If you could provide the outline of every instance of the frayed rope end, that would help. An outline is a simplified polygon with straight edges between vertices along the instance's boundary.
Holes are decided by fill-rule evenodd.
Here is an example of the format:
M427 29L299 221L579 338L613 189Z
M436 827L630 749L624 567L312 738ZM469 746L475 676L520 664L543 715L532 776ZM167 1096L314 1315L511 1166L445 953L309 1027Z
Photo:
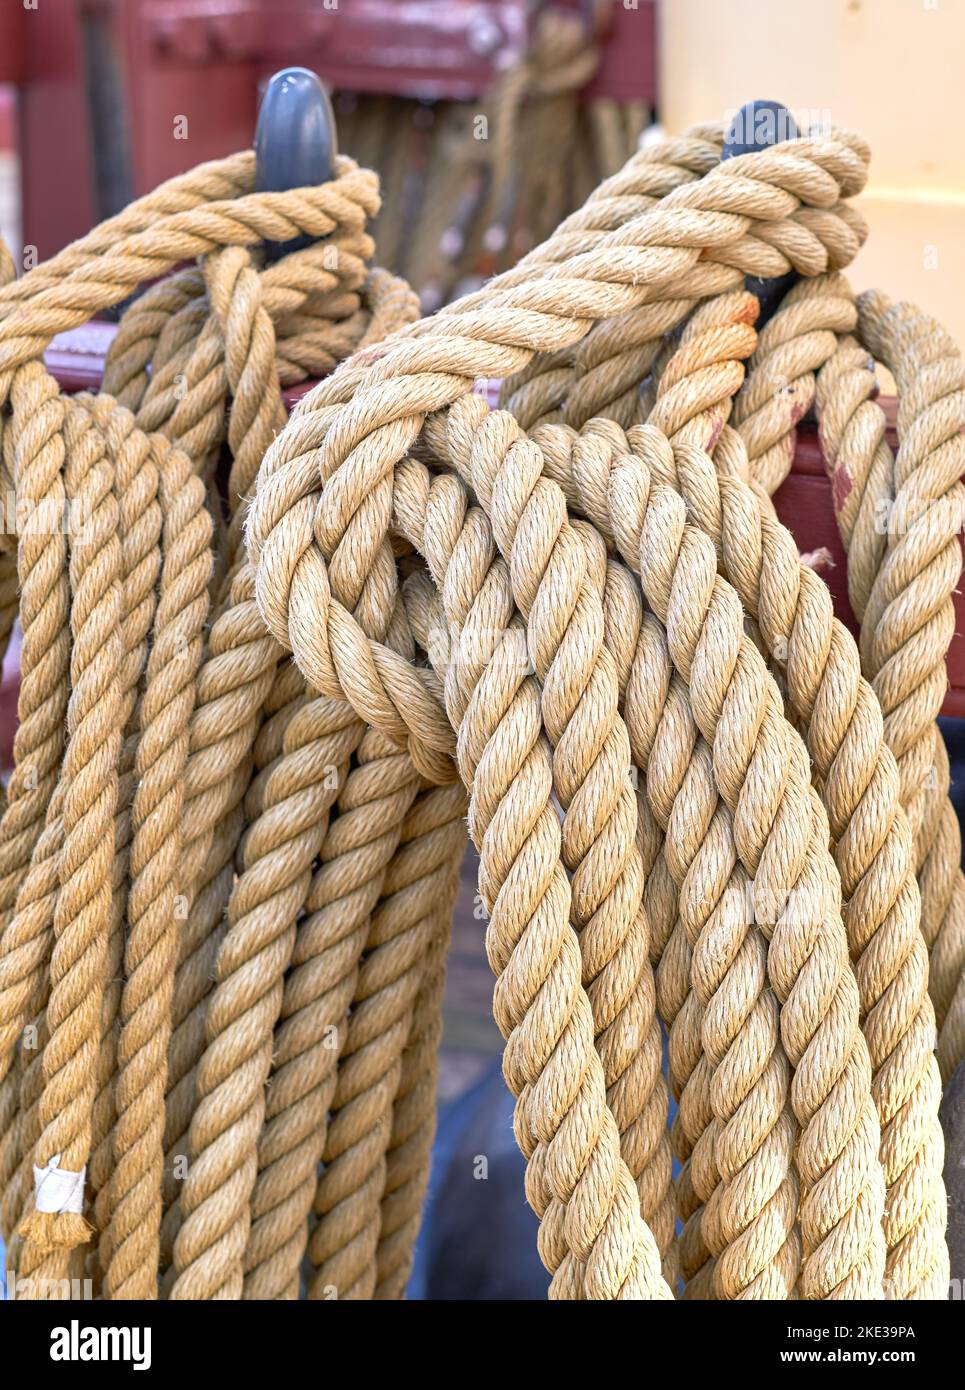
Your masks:
M89 1241L93 1229L83 1216L73 1212L55 1213L34 1210L25 1217L18 1229L18 1234L42 1255L57 1249L71 1250Z
M86 1173L86 1166L78 1172L58 1168L61 1154L55 1154L45 1167L34 1166L35 1198L35 1209L26 1216L17 1231L23 1239L30 1242L39 1252L44 1253L57 1249L72 1249L87 1242L93 1230L82 1214Z
M800 564L819 572L825 569L832 569L836 567L832 554L827 547L821 547L813 551L800 553Z

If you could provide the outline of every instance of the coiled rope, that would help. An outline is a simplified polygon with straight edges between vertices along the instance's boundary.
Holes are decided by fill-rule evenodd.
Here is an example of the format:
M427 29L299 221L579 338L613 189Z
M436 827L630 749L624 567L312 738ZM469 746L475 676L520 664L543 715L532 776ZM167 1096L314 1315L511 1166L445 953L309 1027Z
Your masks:
M4 437L8 475L39 534L23 527L16 546L24 637L16 762L0 832L4 846L3 1083L20 1110L4 1134L4 1226L9 1239L20 1219L19 1273L28 1279L65 1277L69 1252L88 1239L78 1202L35 1203L31 1167L37 1142L62 1173L88 1172L99 1238L91 1270L109 1297L153 1297L180 1227L189 1228L204 1170L202 1136L190 1189L180 1193L174 1170L213 1083L202 1063L221 1031L207 1005L232 994L231 927L219 955L222 915L248 940L259 915L276 920L274 899L297 884L291 922L306 903L307 875L325 836L325 813L341 784L325 772L346 762L364 730L331 701L313 701L262 626L250 597L251 573L238 549L241 513L263 451L284 418L279 385L324 372L357 347L414 318L418 307L404 284L365 267L374 247L364 227L379 208L376 178L343 159L332 184L290 195L253 195L254 158L247 154L176 179L40 269L37 299L15 281L3 290L9 412ZM113 344L102 395L64 400L38 360L48 337L199 253L199 265L164 278L132 305ZM279 744L264 806L243 812L273 701L289 721L303 704L292 748ZM230 518L215 546L220 517L205 505L223 438L231 449ZM258 265L248 247L307 232L316 243L269 266ZM250 870L234 884L234 857L245 825L252 850ZM38 1076L25 1023L46 1037ZM285 974L281 962L267 989L272 1000ZM304 1097L288 1102L303 1126ZM266 1034L270 1062L277 1005ZM251 1128L251 1166L261 1126ZM75 507L65 531L61 503Z
M936 724L960 558L963 366L950 341L917 311L851 292L841 274L866 234L850 199L865 183L869 151L841 131L720 162L721 132L706 127L638 154L519 265L425 321L402 283L365 269L377 186L348 160L322 188L253 195L251 157L240 156L170 183L0 294L4 469L29 509L74 507L67 530L21 531L2 552L3 631L12 624L15 565L24 638L16 764L0 826L3 1229L21 1279L58 1280L84 1267L105 1297L287 1298L324 1298L402 1296L427 1172L446 943L466 817L476 847L505 1068L555 1298L946 1298L949 1282L939 1100L964 1048L961 848ZM829 590L777 520L769 496L789 470L794 427L814 401L829 462L861 641L834 617ZM39 361L49 337L189 259L132 303L111 350L101 396L63 399ZM804 276L760 336L743 277ZM900 391L898 455L892 456L873 394L873 356L892 368ZM268 266L252 247L308 233L314 244ZM331 372L284 417L279 384ZM491 410L473 386L500 377L510 409ZM223 442L232 456L223 516L215 466ZM680 1108L668 1128L668 1081Z

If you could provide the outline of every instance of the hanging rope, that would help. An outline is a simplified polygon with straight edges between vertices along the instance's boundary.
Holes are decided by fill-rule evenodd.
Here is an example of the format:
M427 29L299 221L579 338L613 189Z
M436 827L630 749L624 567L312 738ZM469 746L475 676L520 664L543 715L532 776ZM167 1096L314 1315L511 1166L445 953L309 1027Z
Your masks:
M373 245L363 229L378 207L375 179L342 160L334 183L296 196L252 195L253 158L246 155L185 176L129 209L112 223L114 279L98 260L103 228L43 268L44 299L19 306L22 282L11 284L4 308L10 353L12 472L21 499L73 506L69 528L19 536L17 557L24 594L39 588L37 613L21 604L24 638L17 766L0 835L11 864L4 952L4 1064L11 1089L23 1064L10 1052L49 973L43 1089L31 1102L55 1142L54 1185L74 1184L53 1206L30 1197L32 1144L5 1147L6 1210L26 1202L20 1272L63 1277L65 1253L87 1239L88 1226L75 1202L90 1157L104 1292L113 1297L155 1296L161 1250L162 1168L186 1134L204 1048L206 1004L240 821L229 813L243 802L272 680L259 682L230 653L262 650L272 673L279 657L253 606L231 601L243 583L230 521L221 548L235 588L214 604L214 622L201 655L211 585L219 592L212 542L220 521L204 505L225 430L233 462L228 486L234 516L251 486L261 454L284 419L278 382L324 371L353 349L414 317L412 293L389 276L365 270ZM204 245L202 266L161 281L132 306L113 345L104 383L120 397L77 398L67 409L22 335L67 327L87 293L105 305L137 286L145 259L172 266L194 239ZM59 750L56 729L39 749L31 727L47 728L69 689L68 740L41 836L32 794ZM326 239L261 270L248 252L272 224L288 240L294 228ZM47 447L47 470L36 479L19 465L38 410L26 392L50 401ZM55 672L54 708L42 685ZM103 988L105 976L124 979L123 989ZM98 277L92 292L84 274L93 263ZM40 840L32 863L29 839Z
M109 1298L383 1298L403 1295L428 1171L446 946L466 817L478 854L496 1018L554 1298L939 1298L948 1295L939 1062L947 1079L961 1059L963 926L958 834L937 727L960 556L962 368L954 347L929 319L875 295L855 301L841 273L866 235L850 199L866 182L868 148L843 131L720 162L720 132L707 127L638 154L516 267L421 323L408 286L368 266L376 180L344 158L329 185L255 195L250 155L176 179L0 294L3 469L30 517L68 514L68 526L23 526L0 553L3 632L13 623L15 562L24 637L15 766L0 824L0 1212L18 1280L61 1280L82 1269ZM791 466L794 424L816 403L862 638L836 620L825 583L777 519L770 497ZM121 320L98 396L62 397L41 363L49 337L124 297L152 278ZM803 277L758 338L745 278L794 271ZM873 393L873 355L898 381L900 449L892 458ZM280 389L310 374L323 377L285 418ZM502 377L508 409L491 411L473 385ZM298 236L312 243L270 264L257 247Z

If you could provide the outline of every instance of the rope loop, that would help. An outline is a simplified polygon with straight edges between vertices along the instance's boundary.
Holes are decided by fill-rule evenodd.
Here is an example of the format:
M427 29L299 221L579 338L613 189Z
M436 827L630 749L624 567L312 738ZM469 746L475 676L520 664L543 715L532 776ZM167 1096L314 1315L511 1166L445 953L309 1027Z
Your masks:
M20 1280L63 1280L83 1260L106 1298L393 1298L403 1296L428 1177L447 938L469 826L514 1122L554 1299L939 1299L949 1287L940 1095L965 1050L965 883L944 747L938 732L965 507L965 375L955 346L929 317L874 292L856 299L843 273L868 232L850 201L865 185L870 154L861 137L835 130L722 162L722 131L708 125L637 153L513 268L426 319L407 284L371 266L378 180L343 156L330 184L278 194L254 192L252 155L233 156L169 182L17 282L0 269L0 477L23 504L22 523L0 549L0 638L24 626L15 764L0 817L0 1224ZM820 552L802 556L771 501L792 465L797 423L815 407L861 636L836 619ZM495 205L524 91L552 100L595 62L578 23L548 27L496 94ZM41 360L52 337L132 295L95 394L63 397ZM762 332L744 278L800 275ZM875 400L874 359L889 367L900 390L896 453ZM266 264L262 241L310 243ZM318 377L287 414L282 390ZM483 382L503 379L502 408L489 407Z

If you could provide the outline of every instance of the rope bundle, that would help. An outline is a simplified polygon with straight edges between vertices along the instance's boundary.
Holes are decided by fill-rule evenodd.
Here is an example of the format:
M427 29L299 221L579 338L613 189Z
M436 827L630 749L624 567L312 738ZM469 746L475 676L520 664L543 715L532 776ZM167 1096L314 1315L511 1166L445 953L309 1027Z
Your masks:
M246 154L175 180L42 268L35 298L17 281L2 290L8 408L3 459L29 523L3 561L21 590L22 686L14 770L0 827L4 872L2 1019L5 1120L3 1140L4 1229L23 1288L79 1274L92 1210L97 1244L87 1252L87 1272L109 1297L155 1297L159 1267L176 1276L195 1229L204 1223L208 1112L230 1096L246 1101L245 1080L213 1065L221 1032L264 1021L246 1084L284 1061L267 1115L248 1116L244 1230L218 1233L245 1249L251 1203L252 1279L292 1279L292 1251L281 1249L270 1143L257 1164L263 1117L282 1157L309 1146L306 1223L325 1140L315 1113L328 1079L308 1074L328 1024L319 1019L315 1039L302 1017L285 1051L272 1044L286 968L296 993L314 989L328 918L345 931L340 899L370 891L371 901L355 908L363 936L345 970L343 1014L354 1001L361 948L378 928L391 940L410 925L396 899L409 886L403 848L413 841L424 851L415 880L436 871L439 803L397 772L398 758L335 702L312 698L260 623L240 542L240 520L262 453L285 419L279 385L326 372L336 361L415 317L417 305L407 286L365 266L374 249L366 226L379 208L376 178L343 159L331 184L289 195L254 195L254 158ZM141 281L196 255L200 263L159 281L128 310L112 347L101 395L63 400L38 359L51 334L128 294ZM412 1000L394 1069L411 1048L408 1090L424 1083L426 1022ZM249 247L304 234L317 238L308 248L265 266ZM392 793L407 824L373 840L372 809ZM216 499L215 472L223 440L231 453L226 520ZM313 911L316 949L293 945L293 923L308 901ZM337 796L344 800L338 834L326 837L327 813ZM31 516L60 518L66 504L69 524L30 528ZM44 1177L34 1189L33 1158L49 1144ZM177 1179L191 1143L190 1186ZM230 956L240 937L251 959ZM243 998L244 980L254 976L255 996ZM326 865L311 873L324 841ZM358 746L359 769L343 776Z
M945 753L936 729L961 551L964 396L962 360L930 319L875 294L855 300L842 274L866 234L850 199L866 182L867 147L842 131L721 163L720 132L706 127L637 155L514 269L418 324L410 291L366 265L375 180L344 160L332 184L288 194L251 194L252 160L240 156L169 184L0 294L4 470L31 507L74 508L67 531L22 532L3 553L1 619L9 633L18 581L24 638L17 760L0 826L0 1164L3 1225L20 1279L57 1280L84 1269L107 1298L385 1298L404 1292L431 1148L441 987L465 818L477 850L504 1063L553 1296L564 1298L945 1298L949 1287L940 1092L965 1051L965 900ZM829 590L777 519L769 496L790 469L794 426L816 404L862 638L835 620ZM62 399L38 359L49 336L189 258L132 304L115 339L100 396ZM804 276L760 335L743 277ZM874 397L873 355L893 369L900 390L899 453L892 455ZM266 267L250 247L307 233L315 244ZM329 373L285 418L278 383ZM472 386L501 377L508 409L492 411ZM232 455L224 517L214 468L223 440Z

